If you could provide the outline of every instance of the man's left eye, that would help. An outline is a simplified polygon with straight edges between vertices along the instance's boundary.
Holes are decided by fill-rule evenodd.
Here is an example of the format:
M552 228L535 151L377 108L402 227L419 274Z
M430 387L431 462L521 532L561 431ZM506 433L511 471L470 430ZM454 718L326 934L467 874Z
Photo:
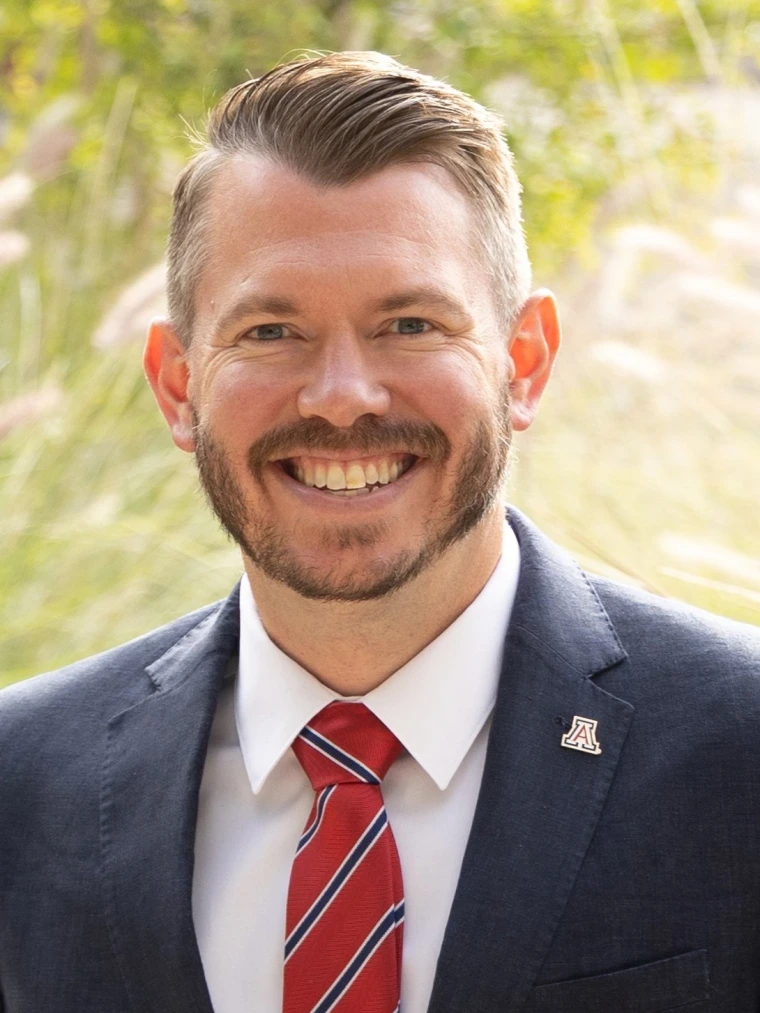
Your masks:
M428 328L432 326L430 323L420 318L408 317L410 318L399 318L392 323L398 324L398 333L403 334L417 334L428 333L422 328Z

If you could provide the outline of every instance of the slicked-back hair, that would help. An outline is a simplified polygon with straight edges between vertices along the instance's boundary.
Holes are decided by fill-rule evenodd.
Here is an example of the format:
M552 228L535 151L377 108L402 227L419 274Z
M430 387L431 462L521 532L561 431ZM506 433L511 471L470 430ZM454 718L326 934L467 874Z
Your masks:
M433 164L448 171L473 209L474 246L493 287L495 305L504 325L510 324L530 292L530 265L521 221L520 188L499 117L457 89L377 52L341 52L298 59L278 66L257 79L246 81L226 93L211 113L207 129L207 142L182 172L176 184L168 249L168 299L170 316L184 344L190 344L193 328L196 290L208 252L205 240L214 180L225 163L237 156L256 155L291 169L318 186L340 187L370 176L387 167L415 163Z

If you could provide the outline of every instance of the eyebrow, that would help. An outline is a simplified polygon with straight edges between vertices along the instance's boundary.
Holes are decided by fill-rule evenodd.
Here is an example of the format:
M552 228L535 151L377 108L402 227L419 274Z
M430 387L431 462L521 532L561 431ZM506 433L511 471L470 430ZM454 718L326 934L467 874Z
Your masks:
M278 316L296 315L299 311L297 304L287 298L272 296L248 295L237 302L224 313L215 325L215 329L222 332L226 331L243 319L260 314Z
M370 312L394 312L418 305L441 310L460 317L470 317L467 309L459 301L433 286L422 286L394 293L368 305ZM284 297L252 294L244 297L223 314L216 325L218 331L226 331L243 319L261 314L275 316L299 315L300 311L298 304L292 300Z
M401 310L414 305L422 305L433 308L437 308L459 316L469 316L467 309L456 299L436 288L431 286L422 286L393 294L378 301L372 307L375 311L384 312L391 312Z

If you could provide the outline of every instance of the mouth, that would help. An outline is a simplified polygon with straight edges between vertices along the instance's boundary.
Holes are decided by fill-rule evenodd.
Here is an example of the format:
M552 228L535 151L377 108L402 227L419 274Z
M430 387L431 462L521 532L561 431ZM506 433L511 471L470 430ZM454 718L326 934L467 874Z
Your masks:
M318 490L333 497L353 497L366 496L394 483L413 468L420 459L413 454L397 453L357 459L336 460L309 456L300 456L282 459L272 463L280 468L293 480L306 487Z

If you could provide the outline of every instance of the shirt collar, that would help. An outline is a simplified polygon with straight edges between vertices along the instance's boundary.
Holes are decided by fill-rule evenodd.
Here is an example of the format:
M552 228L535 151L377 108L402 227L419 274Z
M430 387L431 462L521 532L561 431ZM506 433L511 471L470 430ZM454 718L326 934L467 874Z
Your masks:
M362 702L382 720L441 790L445 789L490 714L496 698L504 640L514 600L519 572L519 546L510 526L505 522L501 557L486 585L465 611L436 638L394 674L362 698ZM243 759L253 792L258 795L267 777L304 726L331 701L346 698L322 684L275 645L268 636L258 616L250 585L244 576L240 596L240 656L235 691L235 715Z

